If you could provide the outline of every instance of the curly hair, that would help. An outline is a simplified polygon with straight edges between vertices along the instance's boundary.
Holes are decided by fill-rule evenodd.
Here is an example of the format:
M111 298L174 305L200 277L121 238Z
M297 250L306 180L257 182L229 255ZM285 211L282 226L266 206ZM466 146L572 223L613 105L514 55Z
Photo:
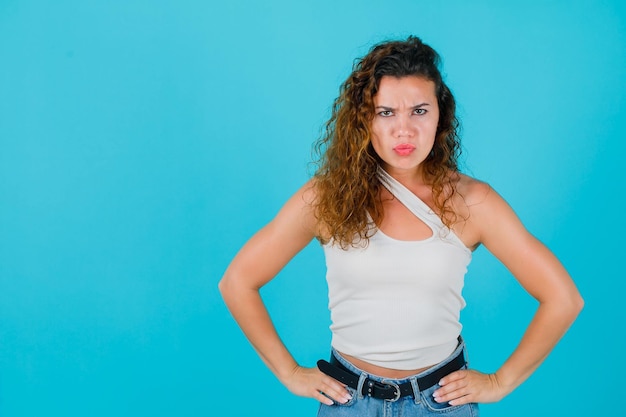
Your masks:
M322 243L332 242L343 248L369 241L383 217L383 208L380 192L381 184L377 177L377 169L381 160L371 145L371 125L374 115L374 99L383 76L390 76L398 78L409 76L422 77L434 83L440 115L433 149L422 164L425 179L432 187L435 207L448 227L456 221L456 215L448 203L456 191L452 173L459 173L458 160L460 153L459 122L455 113L456 105L453 95L442 79L440 71L440 58L436 51L416 37L411 36L403 41L388 41L373 46L365 57L355 61L352 72L340 88L340 93L333 104L331 116L314 148L318 156L317 167L314 177L316 192L314 207L317 220L327 236L319 238Z

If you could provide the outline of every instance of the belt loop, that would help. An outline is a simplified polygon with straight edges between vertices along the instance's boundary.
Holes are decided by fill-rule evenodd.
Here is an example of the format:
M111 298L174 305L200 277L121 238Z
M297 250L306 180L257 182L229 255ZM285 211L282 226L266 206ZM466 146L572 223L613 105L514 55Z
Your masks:
M356 390L357 392L357 398L360 400L364 398L363 391L363 387L365 382L367 378L367 374L365 373L361 373L358 381Z
M466 367L469 368L469 357L468 359L466 344L464 339L460 334L458 337L459 343L459 345L462 345L462 349L461 349L465 363Z
M414 403L418 405L421 401L420 389L417 383L417 378L413 376L410 380L411 386L413 390L414 398Z

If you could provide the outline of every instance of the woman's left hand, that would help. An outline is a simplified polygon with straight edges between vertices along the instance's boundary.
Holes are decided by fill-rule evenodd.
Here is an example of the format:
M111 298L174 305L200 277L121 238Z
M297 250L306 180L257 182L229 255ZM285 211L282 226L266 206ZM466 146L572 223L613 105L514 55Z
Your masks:
M451 405L455 406L470 403L486 403L499 401L507 394L506 390L500 385L496 374L486 374L473 370L460 370L452 373L443 378L439 383L442 386L433 393L435 401L442 403L448 402Z

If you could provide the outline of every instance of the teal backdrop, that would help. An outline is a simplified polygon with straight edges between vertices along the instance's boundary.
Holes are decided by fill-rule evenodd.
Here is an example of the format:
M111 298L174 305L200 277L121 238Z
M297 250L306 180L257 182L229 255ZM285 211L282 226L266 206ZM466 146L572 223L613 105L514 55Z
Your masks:
M540 369L519 389L499 403L482 406L482 416L591 416L619 407L625 371L624 297L622 196L626 190L620 177L624 163L626 131L626 2L615 0L377 2L360 0L276 1L127 0L123 1L0 0L0 417L44 416L315 416L316 401L291 395L262 364L226 310L216 286L231 258L248 238L273 217L287 198L310 176L311 147L354 60L380 40L416 34L441 52L447 81L456 96L463 125L464 171L489 183L509 201L530 230L561 258L584 295L586 306L576 323ZM467 276L463 319L472 367L493 373L515 346L537 305L486 250L477 250ZM318 243L311 243L263 292L281 335L298 360L307 366L328 355L330 340L323 255Z

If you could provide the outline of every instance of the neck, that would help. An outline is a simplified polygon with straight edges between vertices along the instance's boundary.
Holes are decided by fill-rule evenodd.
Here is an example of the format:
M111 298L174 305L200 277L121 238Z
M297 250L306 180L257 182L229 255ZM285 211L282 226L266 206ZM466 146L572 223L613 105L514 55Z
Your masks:
M410 169L401 169L390 167L385 164L381 166L387 173L395 179L409 189L413 186L423 186L427 184L424 178L423 172L420 166Z

